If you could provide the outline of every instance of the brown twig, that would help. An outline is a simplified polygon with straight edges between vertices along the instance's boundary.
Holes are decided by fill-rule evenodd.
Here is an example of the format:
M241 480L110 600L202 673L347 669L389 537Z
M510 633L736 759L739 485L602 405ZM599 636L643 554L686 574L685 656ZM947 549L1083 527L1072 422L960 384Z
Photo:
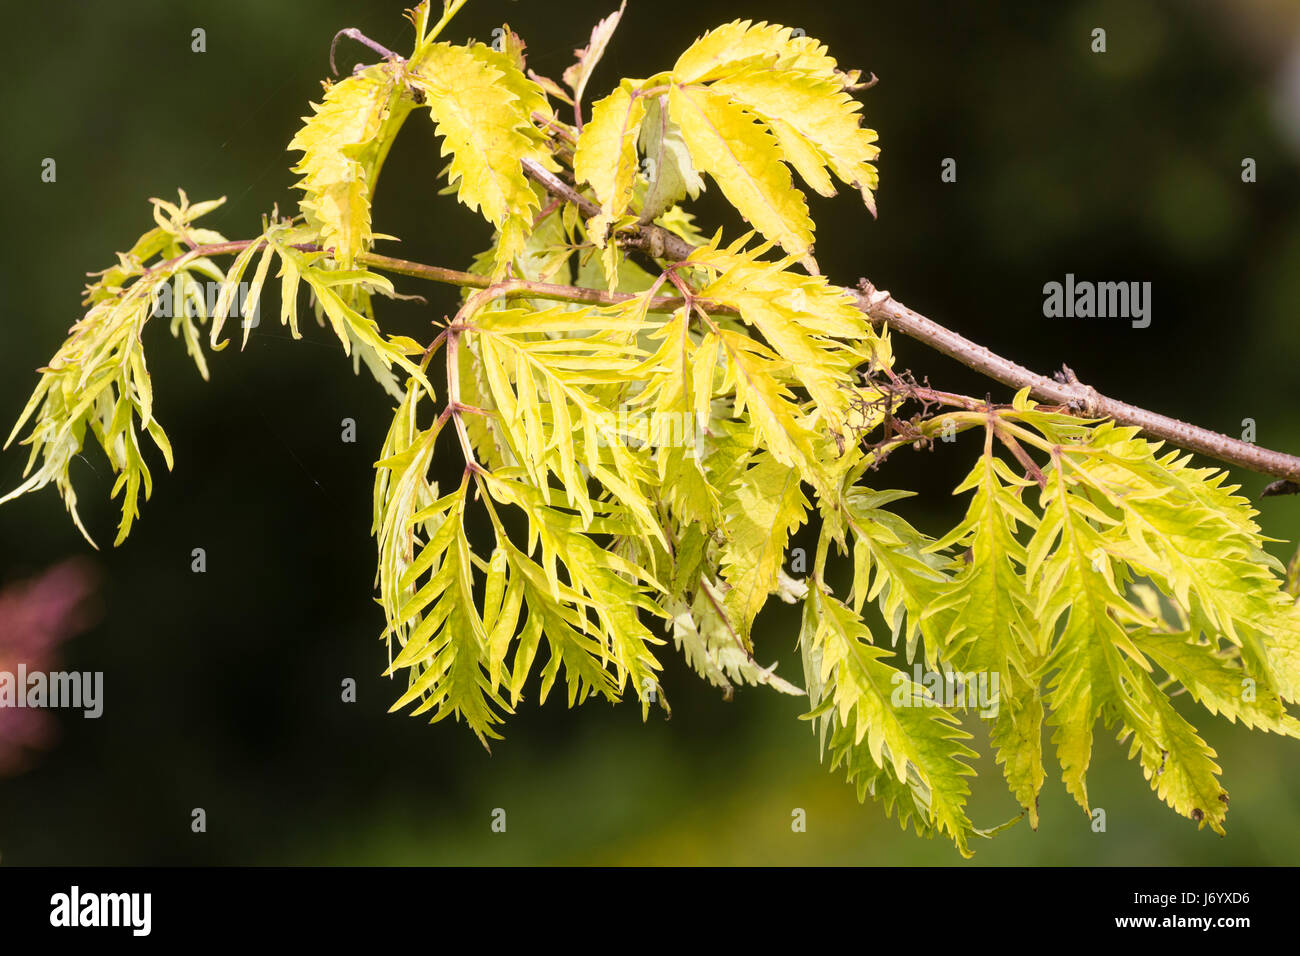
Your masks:
M1042 376L971 341L896 301L888 292L878 291L865 278L859 285L858 305L867 315L997 381L1017 389L1028 387L1033 398L1058 404L1086 418L1110 418L1122 424L1138 426L1146 435L1239 467L1282 478L1300 478L1300 458L1243 441L1108 397L1068 374L1064 383Z
M601 306L614 306L638 298L638 294L613 292L603 290L518 279L510 279L494 284L488 276L419 263L373 253L358 253L355 258L357 264L389 273L467 288L482 289L493 287L496 294L509 298L529 298ZM141 277L166 272L182 262L201 257L238 253L253 245L259 248L266 242L259 238L198 246L183 254L143 270ZM677 296L655 296L649 300L649 311L673 312L687 303ZM291 247L303 252L333 252L314 244L296 244ZM719 304L710 304L709 308L713 313L736 315L735 309Z
M679 262L689 257L696 247L660 226L649 224L639 226L625 233L618 234L617 239L624 248L636 249L648 254L653 258ZM554 195L574 204L588 220L600 212L599 206L535 162L525 159L523 163L525 173Z

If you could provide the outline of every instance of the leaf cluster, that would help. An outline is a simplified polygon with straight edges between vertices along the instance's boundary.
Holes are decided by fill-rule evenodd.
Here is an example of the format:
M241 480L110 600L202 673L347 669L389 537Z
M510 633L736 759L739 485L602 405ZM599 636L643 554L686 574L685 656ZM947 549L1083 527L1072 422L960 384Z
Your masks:
M703 35L666 72L621 82L585 114L583 96L623 12L600 23L562 85L528 69L523 41L505 26L494 45L440 39L463 0L448 0L435 24L426 1L411 12L415 46L329 86L290 144L302 193L297 216L270 215L257 239L235 244L194 222L220 203L154 202L156 225L87 288L87 310L46 370L11 439L29 424L29 476L7 499L54 483L80 527L69 469L91 432L109 460L123 498L120 543L152 486L140 439L147 432L171 467L171 451L155 413L141 335L166 284L183 303L171 326L207 378L201 327L215 351L242 281L256 303L277 273L281 322L298 338L300 290L307 288L315 316L397 404L375 467L373 523L389 670L407 682L393 708L462 720L486 745L533 688L541 701L560 685L569 704L636 693L644 713L668 700L659 680L668 639L701 676L729 697L740 684L808 697L807 715L831 764L918 833L943 833L963 853L982 835L967 813L975 723L982 720L1014 801L1034 826L1046 773L1045 724L1065 787L1088 810L1086 777L1098 723L1126 744L1157 796L1179 813L1221 833L1228 803L1214 752L1172 699L1181 692L1213 714L1294 738L1300 726L1286 707L1300 697L1300 618L1250 507L1224 477L1111 422L1086 421L1018 394L1007 406L947 395L945 410L898 431L899 382L888 334L871 323L852 294L817 273L812 217L795 177L822 196L849 185L875 214L877 134L862 124L859 72L841 69L822 44L782 26L738 20ZM375 253L371 211L383 161L407 118L428 111L448 192L495 227L494 243L453 279L466 288L458 309L427 344L384 332L371 300L398 294ZM971 496L962 522L938 538L917 530L891 507L908 492L874 490L863 481L890 448L967 430L983 436L983 447L956 493ZM802 604L799 682L759 662L756 621L772 599ZM749 227L724 241L725 226L706 237L684 205L713 183ZM678 262L634 240L652 223L695 247ZM786 567L792 536L808 524L818 540L812 569ZM473 548L466 517L481 509L491 527L491 549ZM460 479L440 488L435 466L447 452L462 456ZM838 596L827 565L844 557L852 586ZM200 282L223 283L215 309L207 308ZM211 262L217 252L237 253L226 271ZM917 680L915 663L941 679Z

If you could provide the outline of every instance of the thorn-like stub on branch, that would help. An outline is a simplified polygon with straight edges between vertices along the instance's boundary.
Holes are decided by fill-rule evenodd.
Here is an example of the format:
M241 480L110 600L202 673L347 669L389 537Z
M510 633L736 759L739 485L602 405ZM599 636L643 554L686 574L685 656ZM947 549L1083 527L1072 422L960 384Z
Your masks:
M652 258L659 259L664 257L664 245L662 233L656 230L648 231L648 253Z
M1098 418L1103 417L1100 410L1101 396L1093 387L1075 381L1071 388L1072 395L1068 403L1070 409L1080 416L1087 418Z
M1067 364L1062 364L1061 369L1053 374L1055 381L1067 387L1068 399L1067 404L1071 411L1086 418L1096 418L1103 417L1100 410L1102 397L1095 389L1079 381L1075 372Z
M1078 384L1078 379L1075 373L1069 366L1063 363L1061 369L1054 373L1055 380L1063 384L1073 385Z
M882 308L893 297L887 290L878 290L867 278L860 278L858 288L865 301L867 311L871 312Z

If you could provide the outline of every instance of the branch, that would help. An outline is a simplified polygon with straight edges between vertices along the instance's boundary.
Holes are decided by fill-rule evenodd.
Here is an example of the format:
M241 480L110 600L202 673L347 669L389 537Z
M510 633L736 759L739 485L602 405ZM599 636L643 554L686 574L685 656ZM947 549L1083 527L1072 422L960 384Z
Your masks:
M589 288L519 279L508 279L495 283L485 276L422 264L371 253L361 253L356 256L356 262L384 271L458 286L490 290L499 296L510 298L529 298L599 306L615 306L637 298L642 294L613 292ZM688 304L682 297L664 295L650 297L647 310L657 312L672 312ZM715 313L737 314L736 309L712 303L710 307Z
M355 258L357 263L377 270L467 288L490 289L507 298L530 298L599 306L615 306L639 297L637 293L624 293L518 279L508 279L495 284L486 276L370 253L358 253ZM181 255L144 269L140 277L168 271L184 262L200 257L238 253L253 245L260 248L266 241L260 238L196 246ZM654 296L649 301L648 310L658 312L671 312L687 304L677 296ZM332 256L333 251L314 244L293 244L294 249L304 252L324 252ZM736 310L719 304L709 306L716 313L737 314Z
M1066 367L1063 382L1044 377L967 339L894 300L888 292L878 290L864 278L859 285L858 305L869 317L932 348L993 379L1018 390L1029 386L1032 397L1064 406L1086 418L1110 418L1121 424L1138 426L1146 435L1239 467L1282 478L1300 478L1300 458L1243 441L1099 394L1096 389L1079 382Z
M1036 399L1065 406L1085 418L1109 418L1121 424L1137 426L1150 438L1161 440L1235 466L1281 478L1300 479L1300 457L1271 450L1101 395L1093 388L1081 383L1066 369L1066 382L1059 382L1033 372L944 327L909 308L863 279L860 283L856 304L868 317L918 341L1003 384L1019 389L1028 386ZM688 258L695 247L659 226L641 225L618 237L622 245L650 252L656 257L680 261ZM597 206L541 167L525 159L525 172L551 193L576 205L589 218L600 210Z
M689 257L696 247L669 231L657 225L644 224L626 233L618 234L617 239L623 247L642 251L654 258L681 261ZM600 212L599 206L532 160L524 159L523 164L525 173L554 195L576 206L588 220Z
M1283 479L1300 479L1300 457L1272 450L1101 395L1097 390L1078 381L1066 366L1065 381L1057 381L1038 374L975 343L898 302L888 292L876 289L867 279L861 279L855 303L870 319L944 354L994 380L1018 390L1027 386L1035 399L1057 404L1084 418L1109 418L1121 424L1137 426L1145 435L1235 466ZM495 284L497 293L508 298L523 297L601 306L617 305L637 295L514 279ZM488 277L364 252L356 257L359 263L387 272L458 286L484 289L493 285ZM689 257L696 247L659 226L641 225L618 237L624 247L642 249L654 257L680 261ZM525 160L525 172L556 196L577 206L588 217L599 212L599 207L545 169ZM145 276L198 256L235 253L262 239L199 246L174 259L145 270ZM681 297L661 296L651 298L649 308L656 312L673 311L687 304ZM735 314L733 309L711 305L712 312ZM299 250L333 252L313 245L301 245Z

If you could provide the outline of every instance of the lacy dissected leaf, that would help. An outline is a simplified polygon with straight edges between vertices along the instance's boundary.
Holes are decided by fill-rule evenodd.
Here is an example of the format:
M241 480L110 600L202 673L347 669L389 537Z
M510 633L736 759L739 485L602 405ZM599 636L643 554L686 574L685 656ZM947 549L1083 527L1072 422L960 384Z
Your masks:
M1087 521L1096 514L1096 509L1080 503L1062 489L1059 476L1053 475L1044 496L1051 495L1032 545L1035 559L1030 568L1029 578L1039 583L1035 610L1042 636L1049 640L1058 634L1048 665L1057 672L1049 687L1048 701L1057 730L1053 737L1068 791L1088 810L1085 776L1090 761L1094 723L1104 712L1111 720L1122 703L1122 685L1127 669L1134 665L1121 656L1120 646L1130 642L1124 625L1136 616L1114 583L1092 564L1098 554L1108 570L1111 566L1100 532ZM1040 557L1060 541L1060 547L1052 550L1050 561ZM1058 629L1057 621L1064 615L1066 626Z
M697 355L697 362L710 371L717 366L723 369L721 392L733 396L733 417L744 420L747 411L752 430L750 435L755 447L765 446L780 463L797 469L822 494L831 486L818 459L813 421L800 405L790 386L794 377L791 363L763 344L744 334L723 328L704 334Z
M526 611L512 667L511 691L515 700L519 699L543 638L549 650L549 658L541 674L540 700L544 703L563 668L565 676L568 703L571 708L596 694L614 702L619 696L616 677L605 665L605 649L599 638L591 633L582 599L573 590L563 586L554 587L538 564L512 545L507 544L512 581L518 578Z
M975 491L964 521L930 548L936 552L953 546L970 551L949 587L927 608L927 616L941 617L949 623L940 635L943 657L964 664L977 661L1006 676L1011 668L1026 671L1026 659L1041 647L1022 570L1027 560L1026 549L1017 536L1018 526L1034 529L1040 521L1021 500L1020 490L1033 483L1015 475L987 446L975 467L954 493Z
M624 338L609 333L543 338L544 333L616 331L620 324L635 326L635 318L604 312L556 308L543 313L526 313L518 310L481 312L477 318L475 335L487 385L512 456L526 469L535 487L547 487L551 473L562 482L570 506L590 520L594 512L583 468L636 518L644 534L662 539L659 523L650 509L644 488L650 478L645 455L620 438L618 416L594 397L593 388L623 382L637 363Z
M381 562L391 560L387 581L395 586L413 559L414 532L409 520L414 514L437 498L436 489L426 478L434 443L441 425L422 433L418 426L416 412L422 394L415 382L410 381L395 411L376 468L371 532L380 544ZM396 597L397 592L385 592L383 604L398 608L404 601Z
M248 245L242 252L237 255L225 277L211 319L208 342L214 351L224 349L226 342L219 341L224 325L236 307L244 321L241 348L246 347L253 325L252 318L260 307L260 299L276 250L272 237L274 229L264 231L261 239ZM244 287L240 283L255 255L257 264L251 281Z
M666 608L672 619L671 628L675 643L688 663L706 680L723 690L725 699L732 699L733 684L765 685L785 694L801 697L804 691L775 674L775 665L761 667L743 646L724 609L720 609L721 600L712 584L703 579L693 601L673 600L668 602Z
M891 653L872 644L867 626L851 610L815 584L809 588L800 642L805 649L805 678L813 708L808 716L830 730L832 767L844 764L853 782L862 784L861 775L869 764L887 771L912 792L915 811L923 813L926 824L946 833L964 856L969 856L968 839L974 829L964 809L970 786L966 779L975 773L966 761L976 755L962 741L970 737L945 710L928 705L926 691L884 660ZM900 794L897 787L881 791L895 801Z
M1028 814L1031 827L1036 830L1038 826L1038 798L1046 778L1043 755L1042 731L1045 713L1044 700L1040 681L1036 673L1027 677L1012 668L1005 678L999 675L997 711L989 732L997 763L1002 766L1004 777L1013 796Z
M725 94L707 88L673 85L669 93L669 115L681 130L695 167L711 176L734 207L763 235L779 243L790 255L802 260L811 260L814 228L803 194L795 188L780 145L771 131L749 110Z
M672 70L673 78L684 83L700 83L721 78L763 63L773 69L792 69L818 77L830 79L838 76L835 60L828 56L825 47L812 37L795 35L792 28L761 22L738 20L709 31L682 54Z
M595 543L591 533L635 534L633 523L617 516L587 520L553 506L549 496L527 483L489 475L485 481L495 500L521 508L529 517L531 535L540 545L542 558L539 564L552 599L559 600L562 586L574 591L576 604L594 609L594 626L583 616L584 629L599 642L599 665L613 664L615 677L614 690L620 693L630 679L647 711L651 697L645 692L658 686L656 673L661 666L650 650L650 645L663 643L640 621L639 610L661 617L667 616L646 590L647 585L663 590L645 571ZM566 580L558 573L562 566Z
M574 152L574 174L578 181L590 183L601 205L601 212L589 222L589 233L598 246L604 247L610 226L627 211L632 200L639 163L636 148L639 131L646 112L646 100L637 94L631 83L626 81L613 92L593 105L591 120L583 128Z
M562 78L573 93L573 102L581 104L586 87L592 73L602 57L620 22L626 7L626 0L622 1L618 10L599 21L593 29L587 46L575 51L576 62L564 71Z
M322 252L303 252L284 242L275 241L272 246L281 259L282 294L282 322L288 325L294 337L300 337L297 321L297 291L299 282L305 282L311 291L314 304L322 324L328 323L342 345L346 355L354 358L354 371L363 362L382 386L397 399L404 393L392 370L396 366L418 381L426 392L433 393L424 371L409 357L424 350L411 339L399 336L386 336L379 327L370 307L370 290L376 290L388 295L394 295L392 284L386 277L363 270L342 270L331 267L331 261Z
M818 40L794 35L789 28L737 20L705 35L680 58L670 77L683 88L698 88L707 82L709 91L725 96L737 107L757 118L776 140L778 158L792 164L815 191L826 196L835 195L831 175L858 190L874 216L876 210L874 193L879 177L872 162L879 154L876 131L861 126L860 104L849 94L857 75L841 72ZM808 252L799 252L751 217L757 227L801 259ZM724 190L745 216L749 214L723 185Z
M1065 786L1086 811L1089 807L1085 778L1091 757L1094 723L1100 718L1108 725L1119 719L1141 747L1144 765L1154 786L1164 783L1149 772L1151 754L1183 742L1180 729L1145 690L1150 665L1131 640L1130 629L1157 625L1143 610L1128 601L1114 567L1124 552L1123 541L1115 534L1116 524L1054 469L1047 472L1043 516L1028 550L1026 576L1037 583L1036 614L1044 641L1056 639L1045 667L1052 673L1046 698ZM1206 808L1171 801L1185 816ZM1162 734L1178 732L1179 740L1163 739Z
M1037 827L1037 798L1045 779L1041 738L1043 708L1037 674L1045 647L1037 627L1023 570L1028 554L1017 536L1017 526L1034 528L1039 521L1021 501L1020 491L1033 483L1016 477L988 447L959 491L975 490L964 522L931 549L940 550L954 545L968 554L949 587L930 603L926 614L944 656L959 672L980 674L997 681L998 701L991 738L1011 792L1029 813L1031 825Z
M860 485L847 491L843 501L844 512L853 534L854 575L851 602L855 612L860 613L866 601L877 601L884 618L892 627L895 642L900 634L905 635L910 660L924 628L931 644L931 658L951 629L954 613L926 613L951 584L944 570L947 561L931 553L934 542L884 506L912 493L903 491L873 492Z
M485 414L466 415L461 419L480 463L491 470L519 464L510 450L508 439L490 392L483 361L478 353L478 346L473 337L468 337L458 355L460 396L461 401L472 407L483 410Z
M659 665L647 645L661 643L639 621L638 610L664 616L639 580L645 574L611 552L596 546L589 534L618 534L627 530L627 522L612 512L585 524L562 509L563 496L552 490L543 493L523 482L518 469L504 469L499 473L480 473L484 488L494 501L519 507L528 513L531 543L527 553L513 545L495 508L489 508L497 534L497 548L489 565L484 598L484 624L489 636L489 676L494 688L499 680L507 683L517 704L544 638L551 655L541 674L540 700L544 702L563 669L571 707L596 694L617 701L626 683L633 683L646 711L655 694ZM505 661L513 643L515 652L507 674ZM540 562L529 555L541 544ZM619 595L606 602L606 594Z
M77 527L93 546L94 541L82 522L70 473L72 461L82 456L88 430L100 446L115 478L110 497L123 496L116 545L126 539L139 512L139 495L152 496L152 474L143 456L142 439L146 432L162 454L169 471L173 463L171 444L153 411L153 390L142 341L143 329L154 315L172 316L172 334L182 338L202 377L209 373L196 326L207 319L210 302L202 283L219 281L223 274L209 259L188 245L225 241L219 233L193 225L198 218L223 204L223 199L190 204L182 190L179 204L153 199L156 227L143 235L128 252L118 254L118 264L95 274L99 278L86 287L83 302L88 308L46 368L5 443L7 449L29 421L33 424L22 444L31 446L22 484L1 498L0 504L54 483Z
M456 187L459 200L498 227L497 264L499 274L523 245L539 202L524 173L522 163L526 158L548 167L554 165L539 133L533 125L530 114L546 100L539 87L520 72L504 53L497 53L479 43L469 48L438 42L425 47L408 65L408 79L421 92L443 142L442 155L450 155L449 182Z
M117 544L124 540L138 514L138 497L142 485L147 499L153 490L150 471L142 456L141 433L148 431L172 467L170 446L151 409L151 387L139 336L152 308L147 295L134 295L121 302L95 304L73 328L71 337L55 356L9 438L6 448L29 418L36 412L34 428L24 442L32 447L21 485L0 499L1 503L54 483L75 523L89 542L93 542L80 519L70 473L71 460L80 455L88 428L101 445L115 477L112 495L124 494ZM31 472L39 458L42 466Z
M1033 670L1026 588L1022 581L1010 582L1010 594L989 594L998 576L1019 578L1015 564L999 564L1006 555L996 549L1014 540L1014 524L1025 516L1015 504L1009 513L998 508L998 495L1008 491L982 460L977 467L981 484L960 531L962 544L970 542L972 563L963 562L954 581L944 570L947 562L933 552L944 549L882 506L909 494L905 492L873 493L857 486L845 495L845 509L854 537L853 608L859 612L864 601L876 600L896 636L906 628L909 660L922 633L926 637L928 664L937 668L939 653L957 673L992 681L994 700L990 736L1012 793L1029 814L1031 826L1037 828L1037 796L1045 779L1041 746L1042 700ZM1023 548L1017 543L1010 548L1023 557Z
M1136 437L1136 429L1106 423L1080 433L1077 425L1046 412L1027 412L1024 418L1059 445L1058 466L1069 484L1088 496L1113 529L1108 535L1109 551L1135 575L1147 577L1174 603L1194 631L1214 641L1225 640L1238 647L1248 674L1284 700L1294 700L1300 681L1296 649L1297 611L1294 600L1285 592L1282 565L1268 554L1248 500L1236 494L1237 486L1224 486L1225 474L1217 469L1191 467L1190 456L1177 452L1160 453L1160 446Z
M643 363L629 373L630 378L643 383L640 391L628 397L628 412L643 428L637 438L652 444L658 479L664 496L674 514L688 524L699 522L711 526L720 520L721 506L719 487L706 472L706 460L712 452L710 434L716 379L716 348L701 350L692 334L686 311L678 309L667 323L645 335L646 346L659 343Z
M799 473L761 451L751 459L751 463L722 497L726 542L722 549L721 573L728 586L725 596L725 607L746 650L752 649L750 633L754 620L772 592L776 591L789 537L804 521L809 504L802 491Z
M314 115L304 118L304 126L296 133L288 148L304 154L292 170L303 178L295 185L306 193L299 204L309 223L318 229L321 245L332 249L342 269L351 269L357 254L368 250L372 243L371 212L373 177L390 140L380 135L385 126L395 130L412 106L402 96L393 67L377 64L328 87L323 102L313 105Z
M1128 672L1133 684L1129 688L1133 699L1141 704L1142 720L1123 723L1120 739L1132 734L1129 756L1139 756L1144 775L1157 795L1173 809L1197 822L1199 826L1209 825L1217 834L1224 835L1223 823L1228 809L1228 795L1217 779L1222 769L1213 761L1217 754L1197 733L1194 727L1175 710L1171 702L1157 686L1146 671L1135 669Z
M1021 500L1022 491L1034 482L1015 476L991 448L993 432L989 429L982 457L956 492L975 491L964 520L943 539L930 546L932 552L956 546L964 555L952 582L929 603L922 626L938 646L940 655L960 673L985 675L985 680L996 681L997 701L991 738L1011 792L1030 815L1031 826L1037 827L1037 798L1045 779L1041 741L1043 710L1038 673L1048 646L1051 624L1039 627L1027 580L1039 585L1040 578L1023 572L1029 556L1017 533L1019 527L1034 529L1040 521ZM1038 591L1045 596L1051 587Z
M510 708L493 685L488 674L488 635L476 607L474 591L474 560L463 525L468 481L454 492L435 501L408 519L429 529L428 538L398 582L398 588L411 595L397 611L390 626L402 648L388 670L410 669L410 688L389 708L395 711L415 701L421 701L412 714L433 710L433 723L452 715L464 719L486 747L488 738L501 737L494 728ZM417 455L409 467L420 467Z
M1212 750L1173 706L1151 676L1151 657L1210 710L1273 731L1294 734L1297 724L1284 710L1291 661L1266 634L1285 633L1295 611L1252 520L1254 512L1213 469L1194 469L1177 453L1157 457L1157 446L1136 438L1136 430L1106 423L1091 429L1043 412L1025 412L1022 416L1054 441L1052 466L1046 476L1044 516L1027 553L1026 577L1038 583L1037 611L1043 640L1056 640L1046 668L1054 672L1047 697L1067 789L1087 808L1085 777L1095 719L1119 723L1155 792L1178 812L1221 833L1228 805ZM1193 630L1169 635L1160 608L1129 599L1129 585L1137 575L1154 581Z
M878 184L878 173L871 161L879 155L876 131L861 126L860 103L845 91L839 80L796 68L780 70L757 65L719 79L709 87L745 105L771 129L784 155L810 186L822 196L836 195L827 172L859 191L870 210L875 211L874 191Z
M828 284L823 277L800 275L789 270L790 260L771 262L760 259L767 246L742 253L743 239L724 250L714 244L698 249L688 261L706 268L712 278L698 293L703 299L737 309L744 321L759 331L775 352L791 363L794 375L815 401L823 422L843 441L844 420L855 394L855 367L870 359L879 369L891 366L892 360L887 342L878 337L847 290Z
M373 499L371 532L378 544L379 560L376 583L386 618L385 640L388 644L390 667L392 662L392 638L398 634L397 615L415 592L413 584L405 575L415 560L418 528L414 517L440 497L436 484L428 479L435 443L445 422L437 421L428 429L420 429L417 412L425 393L415 380L409 380L396 410L377 463Z
M1234 722L1239 720L1248 727L1295 737L1300 736L1300 722L1287 712L1281 698L1274 693L1259 689L1241 665L1239 649L1218 650L1206 640L1194 638L1187 632L1147 632L1134 633L1134 643L1146 656L1187 690L1191 697L1213 714L1219 714Z
M960 618L959 608L970 601L973 582L969 578L959 587L967 593L959 593L945 569L948 562L934 553L940 547L883 506L910 493L898 491L875 493L856 486L844 496L844 512L854 537L854 566L853 607L859 611L866 600L876 600L886 621L893 624L895 640L904 631L907 636L907 654L910 661L923 633L927 642L927 660L931 668L952 668L950 673L970 690L977 686L988 686L992 707L981 706L980 716L992 718L990 737L1012 793L1029 814L1031 826L1037 828L1037 797L1045 778L1042 760L1041 729L1043 710L1037 679L1023 676L1019 667L1011 666L1011 658L1019 658L1022 650L1003 633L994 632L989 640L963 642L951 658L937 658ZM976 706L968 695L967 706Z

